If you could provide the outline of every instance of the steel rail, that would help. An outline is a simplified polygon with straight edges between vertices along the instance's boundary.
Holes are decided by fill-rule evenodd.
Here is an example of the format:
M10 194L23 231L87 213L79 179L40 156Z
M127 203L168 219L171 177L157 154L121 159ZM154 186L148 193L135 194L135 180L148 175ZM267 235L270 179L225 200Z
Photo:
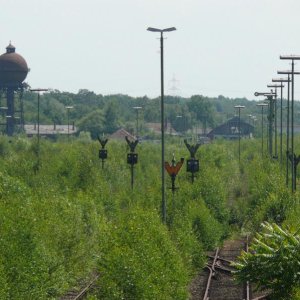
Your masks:
M218 247L214 256L213 262L211 268L210 266L206 266L206 267L209 271L209 275L208 279L204 296L203 300L209 300L209 295L211 282L213 275L214 277L215 271L215 265L218 257L219 249Z
M220 257L218 256L217 260L218 260L229 263L230 264L234 262L232 260L228 260ZM208 255L208 257L213 259L215 257L213 256Z
M83 298L93 285L99 277L99 275L96 275L90 283L89 281L89 284L79 292L80 293L73 297L72 300L78 300L83 299Z

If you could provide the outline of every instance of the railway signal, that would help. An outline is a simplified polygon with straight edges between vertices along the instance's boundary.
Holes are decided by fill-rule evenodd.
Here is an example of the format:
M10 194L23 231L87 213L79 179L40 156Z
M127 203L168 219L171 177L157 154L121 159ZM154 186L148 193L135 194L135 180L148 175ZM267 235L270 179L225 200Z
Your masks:
M130 149L130 153L127 154L127 162L131 167L131 187L133 190L134 176L134 165L137 164L138 160L138 155L139 154L135 153L135 149L139 141L138 140L132 141L129 140L127 136L126 135L125 139Z
M105 146L108 141L108 139L102 140L98 135L98 140L101 145L101 149L99 151L99 159L103 160L102 161L102 170L104 167L104 163L108 156L107 153L107 149L106 151Z
M171 164L170 164L167 162L165 162L165 168L171 178L172 183L172 187L171 188L173 194L177 188L175 186L175 180L177 175L183 164L184 160L184 158L180 158L182 159L177 163L176 164L175 158L173 153L173 158Z
M195 174L196 173L199 171L199 160L195 158L196 153L201 144L192 145L188 144L187 140L185 139L184 138L184 142L186 146L190 153L191 158L187 160L187 172L189 172L191 173L192 183L194 182Z
M175 200L174 198L176 189L179 189L175 187L175 181L176 177L180 170L184 162L184 158L180 158L182 159L180 161L176 163L176 161L173 153L173 157L170 165L169 162L165 162L164 165L165 169L169 175L170 176L172 185L170 189L172 190L172 206L173 214L174 216L175 210ZM170 221L173 222L173 217L172 217Z

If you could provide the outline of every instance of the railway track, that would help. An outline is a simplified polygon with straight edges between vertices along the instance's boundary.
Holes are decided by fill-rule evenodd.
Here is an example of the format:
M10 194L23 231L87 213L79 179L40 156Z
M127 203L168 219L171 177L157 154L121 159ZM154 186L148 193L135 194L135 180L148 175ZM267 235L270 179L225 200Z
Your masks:
M190 289L191 295L191 300L262 300L267 299L265 295L259 294L252 294L250 283L248 282L242 285L234 281L232 274L234 270L230 263L235 260L240 254L242 249L248 251L248 244L246 239L240 239L238 240L226 241L222 248L217 248L215 251L208 254L208 262L202 273L197 276L193 282Z
M99 278L99 275L95 275L93 279L89 282L85 284L80 288L78 290L74 290L70 291L62 297L61 296L60 300L80 300L85 299L88 293L94 288L98 278Z

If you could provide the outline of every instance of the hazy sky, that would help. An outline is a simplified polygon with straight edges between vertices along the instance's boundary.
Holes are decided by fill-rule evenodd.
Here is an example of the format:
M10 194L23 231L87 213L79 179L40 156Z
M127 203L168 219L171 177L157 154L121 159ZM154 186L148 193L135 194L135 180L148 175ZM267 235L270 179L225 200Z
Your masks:
M160 94L160 69L159 34L146 31L148 26L162 28L175 26L177 31L165 34L165 93L186 96L197 94L210 96L245 97L252 99L255 91L267 91L266 87L276 75L278 69L290 69L289 61L279 61L279 54L300 54L300 0L130 0L0 0L0 53L4 53L10 40L20 54L26 59L31 71L26 80L33 88L42 87L74 92L84 88L103 94L123 93L133 96L144 96L155 97ZM300 77L295 80L295 96L300 98Z

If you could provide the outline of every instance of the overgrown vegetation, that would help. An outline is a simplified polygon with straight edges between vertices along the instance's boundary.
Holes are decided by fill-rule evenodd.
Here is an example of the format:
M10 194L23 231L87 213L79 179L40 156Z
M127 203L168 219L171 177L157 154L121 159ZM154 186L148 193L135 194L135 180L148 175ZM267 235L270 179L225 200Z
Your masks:
M255 231L261 222L267 220L278 223L289 222L297 227L297 212L300 208L285 187L278 165L260 157L255 141L242 141L242 165L237 164L237 142L221 142L201 146L197 154L200 161L200 171L193 185L184 169L179 174L175 184L179 187L173 202L171 192L167 189L167 226L161 223L160 168L160 148L158 144L144 142L138 145L139 161L135 168L135 182L133 192L130 187L130 170L126 163L127 146L125 141L107 143L109 159L102 170L98 155L99 144L82 136L69 142L61 141L53 143L42 139L40 150L40 165L37 169L37 152L36 141L21 137L8 138L0 135L0 254L0 299L20 299L57 298L95 271L100 273L99 288L94 297L102 299L188 299L188 285L195 272L205 264L204 252L219 244L234 231ZM173 152L177 159L190 156L181 141L174 139L167 142L166 159L171 160ZM167 177L167 187L171 184Z
M299 271L300 253L300 237L298 232L291 232L287 229L283 229L275 223L271 224L266 222L261 225L263 230L261 233L257 233L251 246L248 253L243 252L239 259L239 262L234 264L237 268L237 279L244 281L248 281L257 284L258 288L265 290L271 290L274 299L286 299L292 297L295 291L295 288L300 285L300 275Z
M108 145L109 160L102 171L98 157L99 145L95 142L78 139L69 143L41 141L40 154L40 167L36 169L37 159L36 140L19 137L9 139L1 135L0 142L1 153L0 160L0 229L1 243L0 248L1 258L0 262L1 294L4 298L19 299L56 298L77 284L78 280L90 275L96 269L100 274L98 297L102 299L152 299L162 297L167 298L186 299L188 294L188 283L195 270L204 264L204 250L216 245L228 232L226 217L216 206L208 205L207 194L198 190L197 184L193 190L184 173L177 179L181 189L177 194L173 205L169 192L167 193L168 211L168 227L161 223L160 208L161 204L159 170L159 145L142 143L137 149L140 154L139 163L135 169L135 187L133 193L130 188L130 172L126 162L127 147L125 142L116 143L111 141ZM226 198L223 191L222 180L214 182L216 188L215 195L222 207L226 206ZM187 152L177 144L175 152L183 156ZM170 158L176 144L171 144L168 154ZM210 189L204 182L202 186L203 191Z

